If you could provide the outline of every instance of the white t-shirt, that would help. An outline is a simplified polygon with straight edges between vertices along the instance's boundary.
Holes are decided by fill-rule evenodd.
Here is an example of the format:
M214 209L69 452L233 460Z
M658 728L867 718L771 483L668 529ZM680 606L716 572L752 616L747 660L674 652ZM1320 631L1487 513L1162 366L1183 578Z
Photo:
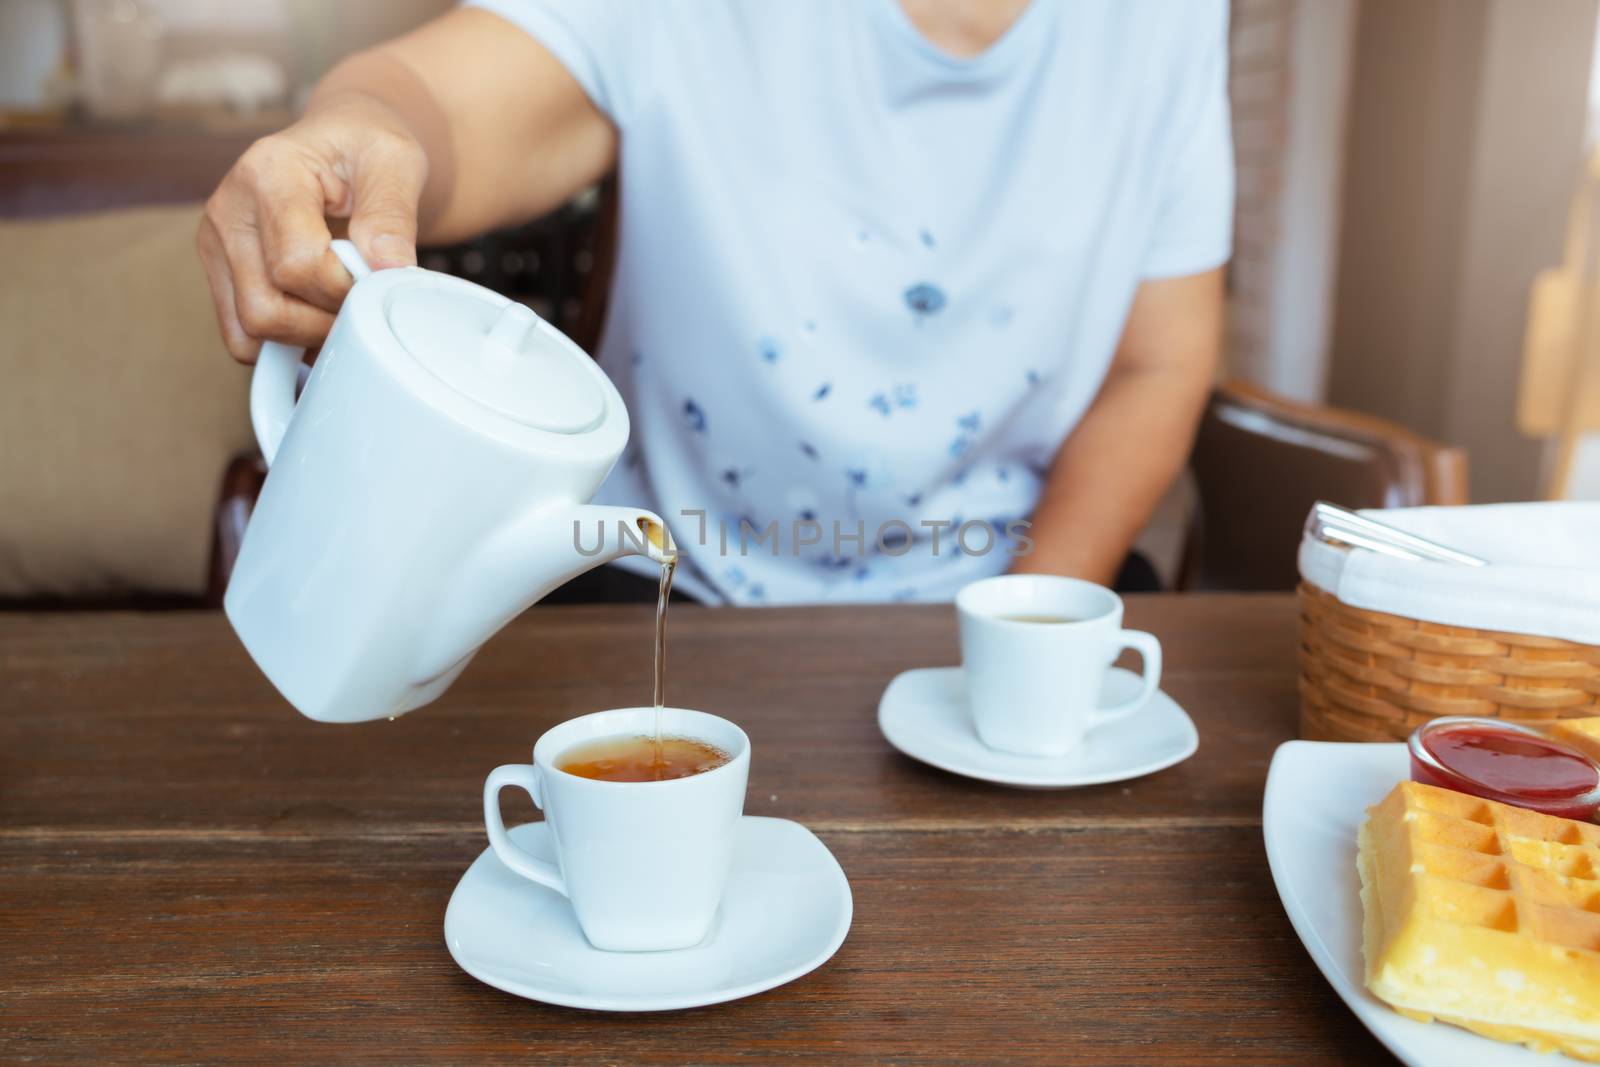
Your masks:
M891 0L475 0L531 33L560 60L620 131L621 230L613 294L600 357L632 413L632 440L598 499L658 510L686 555L680 586L703 599L741 603L949 599L964 582L1004 571L1029 533L1014 525L1033 511L1052 457L1099 390L1140 280L1196 273L1222 265L1230 253L1233 171L1226 77L1225 0L1033 0L1007 34L977 58L955 59L930 44Z

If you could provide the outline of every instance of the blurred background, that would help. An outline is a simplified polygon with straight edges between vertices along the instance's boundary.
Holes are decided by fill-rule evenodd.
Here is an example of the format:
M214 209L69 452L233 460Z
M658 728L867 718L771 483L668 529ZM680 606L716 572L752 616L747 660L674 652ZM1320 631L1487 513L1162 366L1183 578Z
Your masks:
M1600 344L1590 171L1600 117L1594 0L1233 0L1231 85L1239 184L1225 377L1203 427L1191 474L1144 538L1167 583L1187 588L1281 588L1293 582L1291 527L1319 494L1356 506L1600 496ZM246 373L225 358L191 241L201 201L252 139L284 125L316 79L343 55L405 30L451 6L446 0L0 0L0 440L0 605L214 603L261 476L245 418ZM461 274L524 300L589 347L602 323L610 227L608 190L599 188L548 218L459 247L425 250L424 265Z

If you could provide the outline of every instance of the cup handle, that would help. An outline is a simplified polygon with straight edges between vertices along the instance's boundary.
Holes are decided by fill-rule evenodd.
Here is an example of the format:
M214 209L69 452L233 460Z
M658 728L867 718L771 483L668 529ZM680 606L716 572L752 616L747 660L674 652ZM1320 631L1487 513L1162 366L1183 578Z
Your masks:
M502 863L515 873L567 895L567 888L557 865L538 859L512 841L503 824L499 804L499 794L506 786L517 786L528 792L536 807L543 808L539 785L540 773L535 765L502 765L490 773L484 785L484 819L491 847Z
M1160 643L1154 635L1143 631L1121 630L1116 636L1118 651L1127 649L1139 652L1143 660L1141 689L1135 697L1110 707L1096 708L1090 713L1089 724L1090 729L1121 719L1139 709L1148 701L1158 688L1162 671L1162 655Z
M262 344L251 380L249 404L252 424L262 455L270 468L286 432L295 407L295 392L305 349L268 340ZM372 273L353 243L345 240L334 240L331 249L357 281Z

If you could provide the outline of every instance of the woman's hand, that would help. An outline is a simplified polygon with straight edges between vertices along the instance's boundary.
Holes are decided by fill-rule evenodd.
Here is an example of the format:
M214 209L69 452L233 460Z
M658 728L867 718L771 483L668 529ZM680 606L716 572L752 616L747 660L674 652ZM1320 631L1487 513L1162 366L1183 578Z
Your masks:
M330 250L329 218L349 218L348 233L372 269L415 264L420 214L425 240L451 243L550 211L609 171L616 160L617 132L562 64L531 36L492 12L460 7L393 41L343 60L317 87L305 118L250 147L208 202L197 240L226 346L236 360L253 363L263 339L310 347L322 342L352 281Z
M306 116L282 132L260 139L240 158L207 203L197 238L225 345L235 360L252 364L264 339L310 347L323 341L353 280L330 250L329 218L349 218L349 236L373 269L415 264L419 201L428 176L428 155L397 114L381 100L358 93L341 93L317 100Z

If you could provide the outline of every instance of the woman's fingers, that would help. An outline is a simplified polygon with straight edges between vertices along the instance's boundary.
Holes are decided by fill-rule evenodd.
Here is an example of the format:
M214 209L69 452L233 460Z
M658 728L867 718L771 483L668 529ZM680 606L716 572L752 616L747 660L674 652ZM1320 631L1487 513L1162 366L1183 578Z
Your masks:
M377 110L337 109L257 142L238 161L210 200L197 239L226 347L236 360L253 363L262 341L271 340L310 348L322 343L353 280L333 253L327 215L349 214L351 236L373 269L416 264L417 209L427 174L427 160L418 142Z
M427 179L427 159L415 140L392 134L378 133L365 144L354 164L351 180L352 209L349 233L371 269L415 265L419 202Z
M268 280L281 293L330 313L336 313L353 281L330 248L332 238L324 216L324 199L320 188L292 178L270 178L261 185L262 208L258 212L258 237Z
M240 225L221 235L234 294L235 314L245 333L257 341L271 340L304 347L319 344L332 326L334 315L298 297L281 291L270 277L259 235L253 225Z
M238 320L234 290L225 252L216 226L209 216L203 217L197 236L197 248L205 270L224 345L232 358L241 363L254 364L259 352L260 342L249 336Z
M271 340L304 347L318 346L325 337L352 279L330 250L330 236L324 214L326 195L322 172L330 170L278 135L258 141L235 165L208 202L197 238L225 345L236 361L254 363L262 341Z
M263 210L241 167L237 166L207 204L197 237L197 247L205 268L224 343L232 357L241 362L254 363L262 341L271 340L307 347L319 344L332 326L333 312L278 287L268 269L258 227L259 217L271 213L270 207ZM339 302L330 296L328 279L309 276L301 283L318 298L337 308ZM344 287L348 288L348 274L334 261Z

